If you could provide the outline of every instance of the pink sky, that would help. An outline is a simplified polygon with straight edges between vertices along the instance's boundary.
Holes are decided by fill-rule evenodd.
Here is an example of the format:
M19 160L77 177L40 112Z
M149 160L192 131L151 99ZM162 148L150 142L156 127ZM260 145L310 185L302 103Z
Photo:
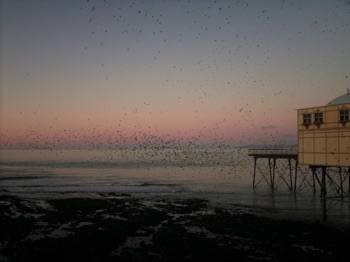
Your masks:
M346 92L350 85L348 76L350 72L350 30L348 20L349 5L324 1L315 5L308 2L292 5L282 2L269 6L253 0L250 4L206 1L182 2L166 1L160 4L135 2L132 6L108 1L103 5L80 1L72 3L57 1L35 3L15 0L1 3L1 127L1 146L32 145L38 144L53 145L64 143L82 145L92 139L99 140L112 139L117 131L125 137L133 137L135 133L176 139L199 140L206 142L221 141L238 145L253 144L296 143L296 108L323 105Z

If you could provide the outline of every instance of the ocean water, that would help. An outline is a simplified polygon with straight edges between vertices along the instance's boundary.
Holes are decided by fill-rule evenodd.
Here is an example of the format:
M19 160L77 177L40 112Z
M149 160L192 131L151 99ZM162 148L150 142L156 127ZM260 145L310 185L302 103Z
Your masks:
M307 221L321 221L323 212L319 193L314 194L308 182L295 193L282 183L278 188L272 191L267 183L262 182L254 191L252 187L253 159L248 156L248 150L244 148L212 148L143 150L131 148L125 148L116 150L109 149L91 150L1 150L0 177L0 192L10 192L16 194L51 194L59 192L92 193L110 192L131 194L136 196L153 198L157 197L178 199L189 198L203 198L208 199L210 204L230 208L236 211L249 212L278 219L280 218ZM330 198L327 202L328 223L343 227L350 227L350 215L348 196L346 201Z

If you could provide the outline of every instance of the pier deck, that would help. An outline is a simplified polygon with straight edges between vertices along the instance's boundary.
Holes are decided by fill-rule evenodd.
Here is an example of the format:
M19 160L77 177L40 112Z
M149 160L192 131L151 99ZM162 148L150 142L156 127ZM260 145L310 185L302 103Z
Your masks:
M296 148L293 148L289 149L248 149L248 156L252 156L258 158L282 158L287 159L289 158L297 160L298 156L298 153Z

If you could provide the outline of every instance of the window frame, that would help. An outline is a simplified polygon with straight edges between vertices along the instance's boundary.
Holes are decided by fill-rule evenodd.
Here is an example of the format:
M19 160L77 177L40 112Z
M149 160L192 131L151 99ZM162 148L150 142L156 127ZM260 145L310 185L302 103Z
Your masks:
M339 109L339 121L343 126L344 128L345 126L345 124L350 121L350 115L349 108L348 108L344 106L340 108Z
M314 124L319 128L322 123L323 125L324 121L324 115L322 111L318 110L317 109L314 113Z
M304 112L303 113L303 124L307 129L308 127L308 126L312 124L312 114L310 112L306 111Z

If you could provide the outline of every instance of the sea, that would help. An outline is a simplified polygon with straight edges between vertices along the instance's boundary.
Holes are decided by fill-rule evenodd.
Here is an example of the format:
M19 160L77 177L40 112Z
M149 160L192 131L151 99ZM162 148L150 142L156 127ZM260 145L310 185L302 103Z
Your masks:
M267 165L261 164L257 178L261 183L253 190L253 170L254 162L253 158L248 156L248 148L227 147L223 148L214 147L190 148L157 148L145 149L127 147L123 148L75 149L7 149L0 150L0 194L8 194L31 195L36 194L47 195L67 193L95 194L104 193L129 194L136 197L151 198L187 199L194 198L207 199L210 205L227 208L237 212L244 212L264 216L273 219L286 219L310 222L319 222L350 229L349 195L342 200L334 197L327 198L327 222L323 221L323 209L319 191L314 193L311 183L311 177L305 176L304 186L300 186L295 192L289 188L284 178L279 180L281 184L273 190L261 176L268 169ZM279 169L286 171L283 166Z

